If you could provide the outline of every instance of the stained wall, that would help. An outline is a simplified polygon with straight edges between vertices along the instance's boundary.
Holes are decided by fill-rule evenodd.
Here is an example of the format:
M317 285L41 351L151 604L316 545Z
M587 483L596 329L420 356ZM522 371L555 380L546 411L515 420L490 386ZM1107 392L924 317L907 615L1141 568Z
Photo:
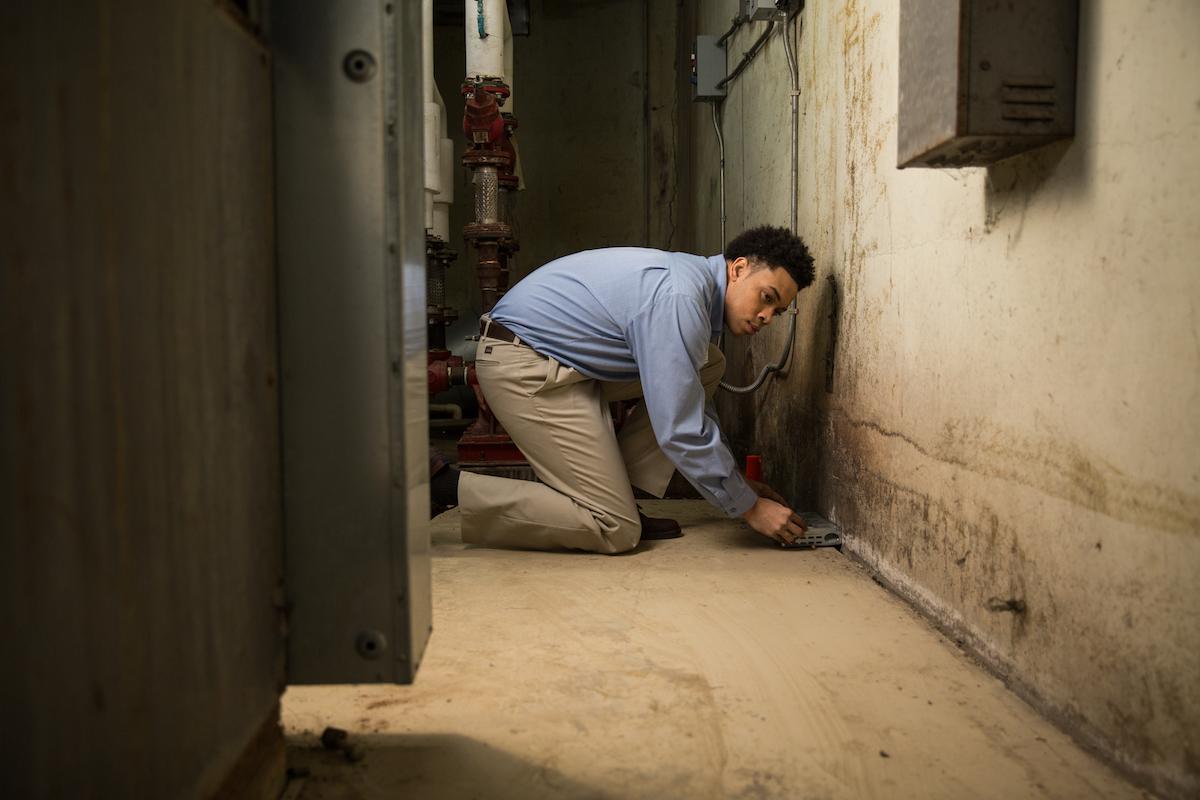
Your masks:
M737 448L764 453L768 478L801 506L815 508L843 525L850 549L998 670L1038 707L1136 776L1169 795L1188 796L1200 789L1200 592L1200 367L1198 186L1200 182L1200 7L1188 2L1082 3L1076 138L985 168L901 171L896 168L898 3L867 0L808 4L795 35L800 77L798 228L816 256L817 280L799 299L797 348L786 376L750 399L723 398L722 409ZM788 73L781 39L773 37L724 102L729 236L748 225L788 223ZM718 162L707 104L691 110L694 248L706 252L719 246ZM730 343L731 379L745 382L780 351L784 330L769 330L752 341ZM733 0L702 0L695 22L698 33L722 33L737 9ZM764 23L737 32L729 52L740 55Z

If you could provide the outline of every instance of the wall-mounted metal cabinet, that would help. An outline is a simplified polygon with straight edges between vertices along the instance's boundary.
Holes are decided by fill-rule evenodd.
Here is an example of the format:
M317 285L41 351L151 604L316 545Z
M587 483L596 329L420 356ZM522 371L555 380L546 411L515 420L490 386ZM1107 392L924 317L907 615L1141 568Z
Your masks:
M903 167L956 167L985 165L1074 134L1075 114L1078 0L902 0L900 24L898 132L898 166Z
M288 596L288 679L290 683L412 682L429 634L431 619L423 196L421 3L372 0L272 0L268 32L274 60L276 197L282 394L286 585Z
M693 99L697 101L719 101L724 99L727 94L726 88L719 83L727 78L727 52L724 46L718 43L720 37L713 35L701 35L696 38L696 43L693 58Z

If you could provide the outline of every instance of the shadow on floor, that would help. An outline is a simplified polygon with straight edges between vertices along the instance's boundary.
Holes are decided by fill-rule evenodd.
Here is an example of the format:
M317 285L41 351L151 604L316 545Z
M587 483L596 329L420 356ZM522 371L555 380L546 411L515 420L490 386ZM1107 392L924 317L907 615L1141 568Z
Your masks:
M549 763L535 763L465 736L450 734L363 734L350 736L365 751L363 759L353 763L338 752L324 749L310 737L289 737L287 756L289 774L299 775L300 788L293 800L371 800L402 797L425 798L478 798L482 800L528 800L532 798L604 798L610 795L566 777Z

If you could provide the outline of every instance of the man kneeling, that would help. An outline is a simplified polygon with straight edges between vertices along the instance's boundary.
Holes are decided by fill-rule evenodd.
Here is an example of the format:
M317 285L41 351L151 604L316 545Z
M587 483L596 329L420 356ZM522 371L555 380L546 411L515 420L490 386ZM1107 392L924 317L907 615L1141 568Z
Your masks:
M487 402L543 483L443 470L431 479L434 507L461 506L463 541L487 545L618 553L635 548L644 530L632 486L660 498L677 468L706 499L732 517L740 516L759 534L788 543L804 532L804 523L772 490L741 475L723 438L711 399L724 372L724 358L714 343L720 333L752 336L784 312L800 290L813 283L813 262L804 242L783 228L759 227L737 236L720 255L708 257L638 248L605 248L573 254L543 265L513 287L481 322L475 371ZM608 403L643 398L615 436Z

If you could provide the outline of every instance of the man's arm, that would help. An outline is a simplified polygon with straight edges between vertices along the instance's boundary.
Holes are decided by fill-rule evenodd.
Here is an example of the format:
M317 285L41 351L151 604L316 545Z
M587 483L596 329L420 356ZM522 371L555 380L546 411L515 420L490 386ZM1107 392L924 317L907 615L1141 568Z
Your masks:
M730 516L739 516L754 504L757 496L738 473L732 455L722 441L716 418L706 413L706 400L698 371L708 356L709 316L696 300L685 295L671 294L660 298L632 319L626 331L626 338L638 367L644 399L657 442L667 456L703 496Z
M739 472L732 455L723 440L715 411L705 397L698 370L707 358L710 325L708 313L693 299L684 295L668 295L634 317L626 331L627 341L637 362L647 411L659 445L671 461L704 497L731 516L742 516L756 531L779 541L791 541L803 531L802 523L787 506L759 496Z

